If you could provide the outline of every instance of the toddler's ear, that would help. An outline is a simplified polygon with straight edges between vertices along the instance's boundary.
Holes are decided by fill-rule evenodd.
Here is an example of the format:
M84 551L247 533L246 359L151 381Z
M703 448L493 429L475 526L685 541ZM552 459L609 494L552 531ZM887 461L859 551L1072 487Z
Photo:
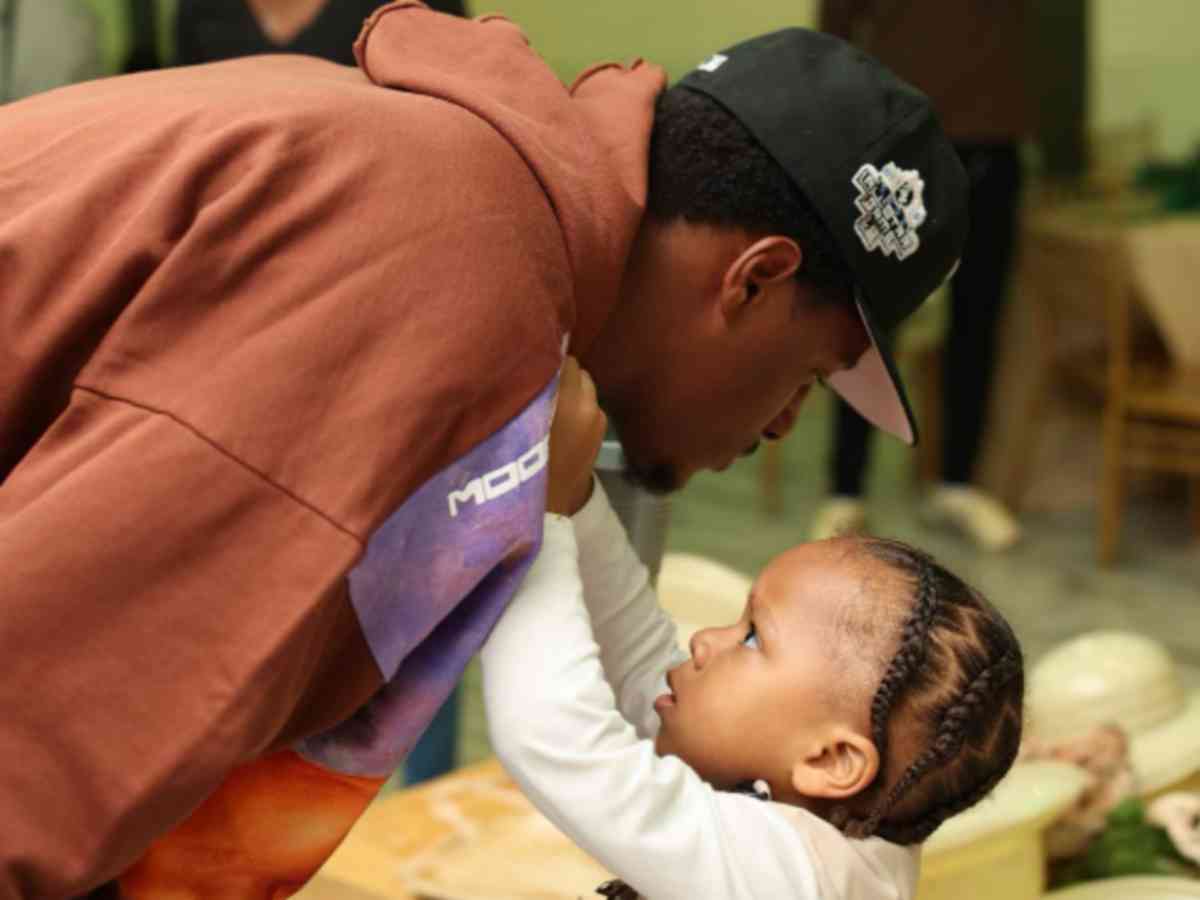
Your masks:
M792 784L796 791L805 797L829 799L846 799L859 793L873 782L879 769L879 756L873 741L852 729L839 726L833 730L820 745L812 749L808 755L792 767Z

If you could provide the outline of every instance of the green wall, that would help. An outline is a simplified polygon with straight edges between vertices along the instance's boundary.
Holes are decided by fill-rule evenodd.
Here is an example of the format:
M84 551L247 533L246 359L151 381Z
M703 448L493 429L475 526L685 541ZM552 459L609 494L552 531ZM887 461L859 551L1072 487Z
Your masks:
M502 13L520 25L538 50L563 80L568 81L593 62L629 59L640 56L665 66L674 80L716 51L743 38L790 25L813 25L816 6L814 0L689 0L605 0L601 2L571 2L567 0L469 0L473 14Z
M500 12L520 24L535 46L566 82L592 62L641 56L664 65L674 79L720 48L748 36L788 25L814 25L818 0L611 0L586 3L567 0L468 0L474 13ZM1200 31L1200 0L1091 0L1089 45L1091 60L1088 105L1092 127L1104 129L1126 125L1148 118L1157 121L1164 149L1175 154L1186 152L1200 139L1200 104L1193 98L1200 79L1200 56L1196 36ZM1057 0L1029 0L1035 3L1053 3Z
M718 49L748 36L788 25L813 25L818 0L607 0L603 2L572 2L568 0L468 0L474 13L500 12L520 24L535 46L566 82L592 62L642 56L664 65L674 79ZM1092 127L1106 129L1150 119L1157 123L1163 149L1176 154L1190 150L1200 138L1200 105L1193 97L1200 80L1200 58L1195 34L1200 33L1200 0L1091 0L1089 41L1091 60L1088 104ZM99 13L104 27L105 56L118 59L126 48L121 0L83 0ZM166 12L175 0L157 0ZM161 18L167 32L169 12ZM1030 0L1050 4L1056 0Z
M1161 149L1172 156L1193 151L1200 138L1200 104L1195 97L1200 81L1200 3L1196 0L1092 0L1092 25L1091 44L1093 64L1089 103L1093 128L1110 130L1150 119L1158 131Z

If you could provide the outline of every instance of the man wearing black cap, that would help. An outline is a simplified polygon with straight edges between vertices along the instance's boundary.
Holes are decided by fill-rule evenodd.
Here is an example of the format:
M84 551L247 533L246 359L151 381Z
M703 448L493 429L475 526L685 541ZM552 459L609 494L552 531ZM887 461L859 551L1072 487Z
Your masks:
M924 96L896 79L866 55L824 35L795 28L761 37L714 55L658 98L651 144L648 203L618 304L593 350L583 357L637 472L649 487L670 491L700 467L721 468L762 438L782 437L812 385L823 381L874 424L912 446L918 430L888 350L875 339L905 319L953 270L966 237L965 175Z
M5 600L0 636L0 758L22 762L0 768L0 897L75 897L117 877L126 896L286 896L318 868L413 745L509 602L542 538L549 425L565 352L590 370L637 479L664 491L788 431L809 389L823 380L880 426L912 443L917 432L891 361L873 338L912 311L953 269L966 231L965 177L924 98L847 44L800 29L771 34L715 54L667 92L662 69L643 62L593 67L566 90L511 22L437 15L418 3L392 3L372 15L356 44L357 69L299 56L265 56L90 82L0 109L0 594Z

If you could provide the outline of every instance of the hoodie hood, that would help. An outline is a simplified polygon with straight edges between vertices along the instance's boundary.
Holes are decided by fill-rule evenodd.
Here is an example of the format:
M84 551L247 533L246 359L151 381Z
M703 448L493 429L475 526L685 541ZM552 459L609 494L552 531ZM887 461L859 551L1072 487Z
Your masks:
M541 183L561 227L575 282L574 310L567 312L566 326L571 330L571 353L580 354L590 345L615 302L631 246L645 208L649 142L656 97L667 85L662 68L638 60L628 66L609 64L590 68L568 90L535 52L519 28L501 16L469 20L436 13L416 1L386 5L368 19L354 49L360 68L374 84L449 101L484 119L516 149Z

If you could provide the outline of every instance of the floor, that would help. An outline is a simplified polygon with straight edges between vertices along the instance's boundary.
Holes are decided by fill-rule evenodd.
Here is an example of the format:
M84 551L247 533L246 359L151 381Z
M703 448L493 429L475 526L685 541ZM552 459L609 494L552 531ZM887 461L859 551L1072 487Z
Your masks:
M872 531L919 545L991 598L1009 616L1032 662L1059 641L1088 630L1106 628L1132 629L1162 640L1180 663L1200 669L1200 546L1190 530L1186 485L1170 482L1135 484L1126 514L1120 563L1107 571L1096 566L1092 490L1099 451L1097 428L1092 414L1062 401L1039 445L1035 474L1022 515L1025 537L1020 547L1000 556L981 555L958 536L928 528L919 521L917 489L912 478L910 452L896 442L882 438L876 441L869 486ZM772 556L803 538L825 488L830 405L822 398L810 403L785 445L784 512L775 518L764 513L758 483L760 459L748 458L726 473L699 476L674 500L668 549L707 555L752 574ZM476 761L489 753L475 668L466 678L460 741L460 762Z

